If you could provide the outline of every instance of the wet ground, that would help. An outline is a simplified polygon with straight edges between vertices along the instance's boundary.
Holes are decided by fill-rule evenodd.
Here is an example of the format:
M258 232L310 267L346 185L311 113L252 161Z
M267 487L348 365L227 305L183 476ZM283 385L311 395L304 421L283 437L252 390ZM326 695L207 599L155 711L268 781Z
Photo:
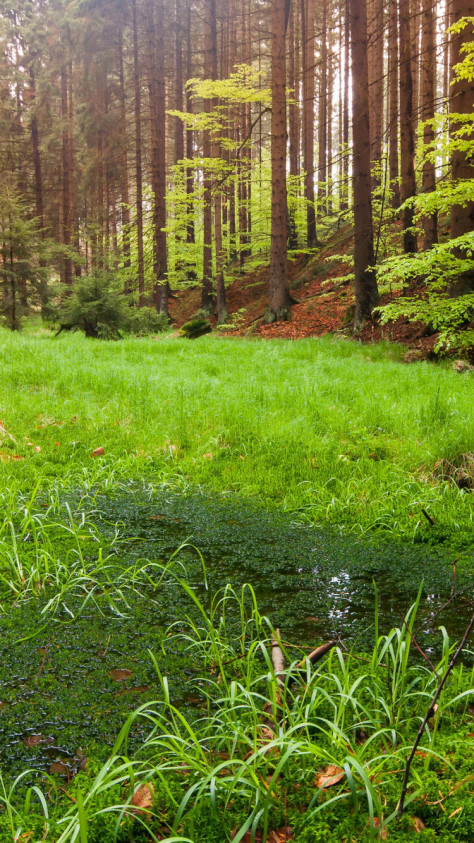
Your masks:
M166 561L183 542L188 544L177 554L189 583L206 607L218 590L230 582L237 588L251 582L257 595L260 611L268 616L275 627L280 627L285 640L313 648L326 639L337 638L360 653L372 648L374 633L374 581L378 592L380 633L400 624L423 579L423 593L417 625L423 625L417 640L433 656L442 644L438 627L443 624L453 638L459 637L467 623L473 581L466 568L455 571L449 549L364 541L352 536L297 524L287 515L240 504L234 497L214 499L200 495L147 494L132 491L116 499L97 498L95 519L103 533L111 532L120 521L121 540L116 544L113 564L118 567ZM13 609L0 619L0 760L3 770L15 773L27 767L58 774L67 780L91 758L107 758L126 715L144 701L160 698L160 689L148 650L154 653L163 673L167 674L173 698L192 713L196 700L190 683L198 673L182 642L166 635L166 626L195 612L190 598L172 580L131 597L123 618L105 605L100 612L91 603L73 620L70 605L61 609L53 619L39 617L40 606L33 602ZM132 729L131 747L141 742L143 725Z

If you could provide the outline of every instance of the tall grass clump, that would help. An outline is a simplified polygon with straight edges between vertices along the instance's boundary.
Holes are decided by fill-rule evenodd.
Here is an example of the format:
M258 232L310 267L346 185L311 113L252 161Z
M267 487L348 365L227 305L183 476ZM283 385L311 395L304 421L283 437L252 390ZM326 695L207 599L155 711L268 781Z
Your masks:
M48 488L56 485L108 489L138 479L183 489L196 484L219 493L234 493L287 509L310 523L329 524L356 532L383 532L416 540L456 542L465 547L472 530L471 493L435 468L443 459L455 465L473 449L472 380L469 373L459 374L447 366L424 363L401 365L399 350L388 345L368 346L330 338L274 342L208 336L190 344L173 337L126 339L118 343L96 342L80 336L14 335L0 330L0 358L2 366L2 394L0 400L0 475L3 489Z
M441 658L433 666L417 663L412 658L414 628L419 600L410 608L400 627L383 634L376 629L373 652L360 654L336 646L324 661L313 667L302 658L301 648L282 643L287 667L278 679L272 661L272 637L276 634L267 618L260 615L252 588L244 585L238 592L229 586L205 606L192 597L199 615L170 629L165 647L174 648L176 636L188 646L190 672L194 677L188 689L198 712L187 717L185 701L173 699L173 686L159 668L154 652L150 652L161 688L161 699L143 705L128 719L118 737L112 757L99 769L81 773L67 788L69 802L60 799L51 813L51 841L96 841L161 840L205 843L254 840L268 843L284 835L301 843L347 839L407 841L417 830L426 841L470 841L474 821L471 758L466 741L469 731L469 705L474 693L474 669L458 665L443 689L410 770L409 793L401 821L396 818L405 763L419 726L429 708L440 678L447 670L453 647L444 630ZM129 732L138 722L145 736L140 750L130 759L127 748ZM4 827L18 827L10 794L4 793ZM37 814L46 822L48 805L38 791Z

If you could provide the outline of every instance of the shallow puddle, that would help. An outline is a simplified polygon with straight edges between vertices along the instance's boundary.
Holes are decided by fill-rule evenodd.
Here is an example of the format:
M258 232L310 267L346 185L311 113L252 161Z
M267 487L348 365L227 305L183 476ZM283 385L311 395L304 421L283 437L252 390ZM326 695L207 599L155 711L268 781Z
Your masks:
M112 533L120 521L120 540L115 544L112 560L115 571L135 565L165 563L183 542L176 562L206 608L214 594L229 582L237 589L249 582L256 592L259 608L281 632L285 641L313 648L324 640L337 638L360 653L372 648L374 635L374 581L378 590L380 634L402 624L403 615L415 599L422 578L425 585L417 623L424 626L417 638L426 651L437 653L443 641L437 627L443 624L454 639L464 630L469 612L466 597L470 593L467 572L456 571L457 600L443 608L450 597L453 584L453 569L447 548L434 549L388 542L376 543L295 523L291 516L241 504L234 498L213 498L202 495L145 494L133 491L119 498L96 498L94 519L103 534ZM44 630L38 618L39 607L32 602L0 618L0 760L5 771L15 773L27 767L56 773L68 779L92 756L104 759L110 755L117 735L128 713L144 702L161 698L161 689L148 651L152 650L163 674L167 675L174 702L193 717L203 703L196 694L196 671L182 641L166 638L166 626L193 613L192 601L175 582L169 581L156 590L131 596L125 618L106 608L100 613L91 602L73 621L65 609ZM129 750L141 743L145 727L138 722L131 732ZM202 560L206 571L206 589Z

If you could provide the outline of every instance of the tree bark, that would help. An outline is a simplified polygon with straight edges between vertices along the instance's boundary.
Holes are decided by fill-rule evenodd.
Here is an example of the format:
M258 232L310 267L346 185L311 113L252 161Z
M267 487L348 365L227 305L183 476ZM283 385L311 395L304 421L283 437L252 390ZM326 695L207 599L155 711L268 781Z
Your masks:
M358 331L365 320L370 318L372 310L378 299L378 292L375 274L373 270L374 255L371 193L370 162L371 158L369 114L367 47L367 11L366 0L349 0L352 55L353 96L352 100L353 134L353 182L354 204L354 262L355 284L355 306L354 329Z
M369 85L369 117L371 140L371 168L381 163L382 154L382 135L384 103L383 88L384 69L383 64L384 28L384 0L369 0L368 13L368 63ZM372 188L376 187L380 182L380 177L372 176Z
M141 87L138 45L137 6L137 0L132 0L133 40L133 65L134 99L135 143L136 202L137 257L138 292L139 296L139 307L145 306L145 280L143 234L143 195L142 172L142 139L141 116Z
M306 209L307 246L311 249L317 245L314 175L314 110L315 88L315 9L314 0L301 0L301 12L303 47L303 160Z
M413 116L413 92L411 58L410 17L409 19L410 5L409 0L399 0L399 43L400 65L400 112L401 154L401 194L400 198L402 203L416 194L416 185L414 165L414 154L415 150ZM405 253L413 253L417 251L417 238L412 229L414 218L414 209L410 206L403 210L402 214L403 234L403 245Z
M162 0L146 0L146 25L148 80L150 112L151 162L151 179L153 194L153 286L152 299L155 309L159 312L168 314L167 251L166 233L164 229L166 225L166 156L165 121L166 110L165 99L164 50L163 32L164 28L164 12Z
M62 266L61 279L64 284L69 287L72 285L72 259L67 253L71 247L73 236L72 170L70 128L70 117L68 105L68 67L66 61L61 70L61 116L63 124L62 139L62 242L66 250L61 262Z
M435 20L433 0L423 0L421 64L421 120L425 122L433 119L435 111L436 50L435 33ZM427 216L423 219L424 237L424 242L423 246L425 250L430 249L437 241L437 213ZM429 194L436 189L436 181L435 164L425 159L422 170L422 191ZM423 141L426 146L431 145L436 137L432 124L425 124L423 131Z
M474 98L474 80L458 80L454 70L456 64L460 63L465 56L461 48L472 40L472 25L468 24L462 31L451 36L451 76L450 99L450 133L454 132L463 125L460 120L456 120L456 114L463 115L472 113ZM474 200L464 205L453 205L451 209L450 229L452 238L456 238L474 231ZM474 178L474 165L472 157L465 151L455 150L452 155L452 180L456 182ZM451 13L452 11L451 26L462 18L474 16L474 0L452 0ZM474 290L474 270L471 270L458 279L457 283L450 285L448 291L451 296L459 296ZM463 250L456 250L460 257L467 257Z
M272 109L271 148L272 176L271 246L269 293L269 305L264 319L268 322L291 319L291 299L289 291L287 259L287 203L286 180L286 85L285 49L286 35L286 0L271 0L272 18L272 52L271 75Z
M459 33L451 36L451 75L450 98L450 112L453 116L450 122L451 133L460 128L461 122L456 120L455 114L467 114L472 113L474 100L474 81L458 80L455 75L454 70L455 65L461 62L465 55L461 50L462 45L472 40L472 26L468 25ZM451 237L458 237L474 230L474 202L469 202L466 206L454 205L451 212ZM471 156L462 151L455 151L452 156L452 175L453 181L474 178L474 164ZM452 11L451 26L463 17L474 17L474 0L452 0Z
M126 99L123 51L123 31L119 28L118 55L119 79L118 96L119 100L121 137L120 158L121 222L123 261L123 266L126 271L126 276L124 282L124 292L127 296L131 291L131 280L129 271L131 266L130 229L130 205L128 169L127 136L126 132L127 122Z
M327 47L327 9L326 2L323 2L321 12L322 16L320 66L319 104L318 115L318 216L321 217L326 213L327 181L327 58L328 54Z
M400 205L398 128L399 124L399 85L398 74L399 70L398 57L398 29L397 0L389 0L388 21L388 87L389 103L388 128L389 160L388 164L389 172L389 180L392 193L392 207L397 209Z
M206 313L210 314L214 310L212 274L212 176L209 171L209 167L205 165L204 185L203 232L204 236L203 253L203 276L201 300L201 309ZM204 0L204 79L214 79L216 75L217 64L216 0ZM212 143L210 131L206 129L203 134L203 159L210 159L212 155ZM209 114L212 110L213 101L207 98L204 102L204 111Z

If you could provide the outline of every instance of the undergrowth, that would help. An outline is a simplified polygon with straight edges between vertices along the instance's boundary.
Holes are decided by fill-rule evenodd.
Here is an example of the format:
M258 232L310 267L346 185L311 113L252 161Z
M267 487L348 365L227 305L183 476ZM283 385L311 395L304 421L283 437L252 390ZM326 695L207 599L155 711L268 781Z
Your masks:
M411 769L405 813L399 822L396 815L404 766L419 726L452 656L453 646L442 628L442 655L437 665L414 664L411 656L420 594L401 625L384 634L378 629L377 610L373 651L362 655L337 647L316 667L301 659L299 648L283 643L287 666L279 686L271 658L273 629L268 619L259 613L254 593L248 585L235 592L229 585L205 609L183 578L179 582L197 608L197 617L170 629L162 644L165 650L185 643L190 664L199 668L188 690L200 700L200 714L190 720L173 700L173 685L161 671L154 651L150 652L161 690L159 701L141 706L128 719L118 737L111 757L102 766L93 761L66 786L53 777L28 771L1 790L0 840L50 840L56 843L143 840L189 841L203 843L256 840L264 843L285 837L304 843L386 839L398 843L411 840L416 830L422 842L469 843L474 829L474 808L469 731L472 727L473 668L459 666L453 671L431 716ZM139 720L145 733L141 746L132 758L127 751L129 733ZM269 703L269 715L262 715L263 704Z

